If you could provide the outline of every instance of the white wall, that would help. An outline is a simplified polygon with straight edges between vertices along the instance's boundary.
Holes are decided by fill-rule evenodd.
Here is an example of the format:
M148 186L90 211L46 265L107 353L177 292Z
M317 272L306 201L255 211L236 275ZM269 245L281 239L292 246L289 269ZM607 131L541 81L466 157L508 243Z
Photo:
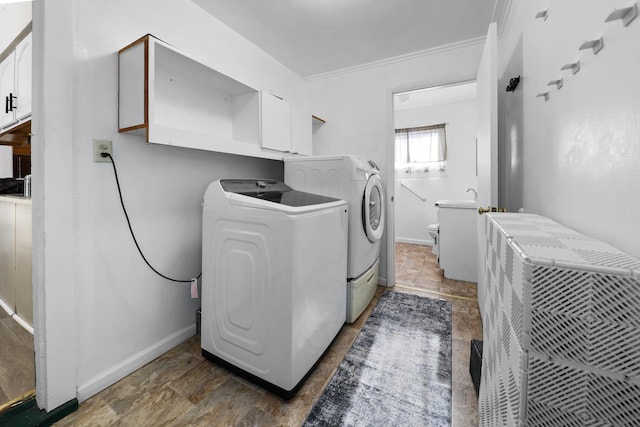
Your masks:
M446 176L436 176L421 178L406 178L396 175L395 184L395 239L402 242L433 245L433 241L427 232L427 225L438 222L435 202L444 199L473 199L473 193L464 191L470 187L477 190L475 149L476 129L476 100L434 106L395 111L395 128L401 128L422 126L432 124L446 123L447 149L447 167ZM428 200L424 201L400 185L403 183Z
M387 193L387 205L393 209L391 199L393 195L393 173L392 146L394 135L392 93L465 81L475 80L483 41L474 41L434 50L428 54L370 67L363 67L336 73L331 73L306 80L313 112L327 121L314 134L314 154L353 154L373 160L381 167ZM387 249L384 242L381 248L381 261L380 274L382 283L387 279ZM385 238L389 232L393 237L393 215L387 215Z
M529 2L512 2L511 12L500 43L500 69L503 75L502 88L511 76L522 74L522 83L515 95L500 91L502 112L511 111L502 122L504 164L518 165L515 169L504 168L502 177L507 186L503 195L507 205L513 208L523 206L529 212L545 215L580 232L602 240L640 259L640 223L637 219L640 208L640 82L640 54L640 18L626 27L619 21L604 23L605 18L615 9L626 7L633 3L623 0L538 0ZM591 50L579 51L578 47L585 41L603 36L605 48L595 56ZM580 59L581 69L576 75L560 70L563 65ZM564 77L564 85L560 90L547 86L547 81ZM534 19L535 13L548 8L549 17L546 21ZM546 102L535 94L550 89L550 99Z
M300 98L302 82L293 73L187 0L160 2L152 1L48 0L34 5L35 88L34 111L34 175L39 177L34 189L34 232L37 248L34 254L34 278L36 290L36 322L38 374L46 364L47 375L38 375L38 405L51 409L77 396L82 401L194 333L197 302L191 299L188 285L170 283L152 273L138 256L120 207L111 165L92 161L92 138L111 140L125 200L134 229L147 258L158 270L172 277L190 279L201 271L201 201L206 186L215 179L225 177L282 177L283 163L144 143L143 138L117 133L118 96L117 51L148 32L253 87L273 90L294 101Z

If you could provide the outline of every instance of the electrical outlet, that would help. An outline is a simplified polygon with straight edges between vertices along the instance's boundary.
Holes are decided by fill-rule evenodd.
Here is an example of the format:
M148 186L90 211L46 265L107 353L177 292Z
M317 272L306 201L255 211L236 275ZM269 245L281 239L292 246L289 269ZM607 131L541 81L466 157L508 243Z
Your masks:
M94 139L93 144L94 162L109 162L111 161L109 157L102 157L101 153L108 153L113 156L112 147L112 141L106 140L102 140Z

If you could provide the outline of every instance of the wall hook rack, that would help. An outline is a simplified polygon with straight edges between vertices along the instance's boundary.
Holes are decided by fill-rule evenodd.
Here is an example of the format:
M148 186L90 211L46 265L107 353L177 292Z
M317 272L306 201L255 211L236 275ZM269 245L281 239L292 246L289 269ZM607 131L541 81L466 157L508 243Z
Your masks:
M545 10L538 12L535 17L537 19L542 18L545 22L548 18L548 10Z
M540 93L536 95L536 97L540 97L544 98L545 101L548 101L549 99L550 94L549 91L545 91L547 92Z
M638 13L638 7L636 2L631 6L626 8L618 9L614 10L605 20L605 22L609 22L617 20L622 20L624 26L626 26L635 19Z
M575 61L577 62L567 64L562 67L561 70L571 70L573 74L576 74L580 69L580 61Z
M563 87L563 78L560 78L560 79L548 81L547 86L556 85L557 89L559 89Z
M598 53L603 47L604 46L602 36L598 39L586 41L579 47L579 50L583 50L591 48L593 52L594 55Z

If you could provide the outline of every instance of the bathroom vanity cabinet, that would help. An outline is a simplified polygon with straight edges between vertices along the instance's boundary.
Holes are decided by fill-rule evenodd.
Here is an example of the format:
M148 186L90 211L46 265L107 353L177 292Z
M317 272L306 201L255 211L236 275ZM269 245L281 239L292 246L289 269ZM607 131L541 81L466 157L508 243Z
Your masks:
M473 282L477 282L477 202L466 200L441 200L436 203L438 207L439 237L438 247L439 253L439 265L444 271L445 278Z
M33 325L32 278L32 213L31 200L19 197L5 196L0 196L0 298L3 304L10 314L16 313L27 325Z
M147 142L272 159L282 160L285 155L300 154L311 154L312 116L278 96L246 85L191 58L148 34L119 51L119 132L142 135Z

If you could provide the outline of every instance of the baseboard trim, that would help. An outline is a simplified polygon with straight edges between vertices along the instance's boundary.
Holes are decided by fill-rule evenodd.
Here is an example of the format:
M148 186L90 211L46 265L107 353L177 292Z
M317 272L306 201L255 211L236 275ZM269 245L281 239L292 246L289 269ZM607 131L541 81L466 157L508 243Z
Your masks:
M189 338L196 334L196 324L194 323L183 329L172 334L135 354L109 369L95 376L83 384L77 387L77 398L79 402L82 402L120 380Z
M404 243L420 245L427 246L433 246L434 242L431 240L416 239L406 238L396 237L395 240L396 243Z

